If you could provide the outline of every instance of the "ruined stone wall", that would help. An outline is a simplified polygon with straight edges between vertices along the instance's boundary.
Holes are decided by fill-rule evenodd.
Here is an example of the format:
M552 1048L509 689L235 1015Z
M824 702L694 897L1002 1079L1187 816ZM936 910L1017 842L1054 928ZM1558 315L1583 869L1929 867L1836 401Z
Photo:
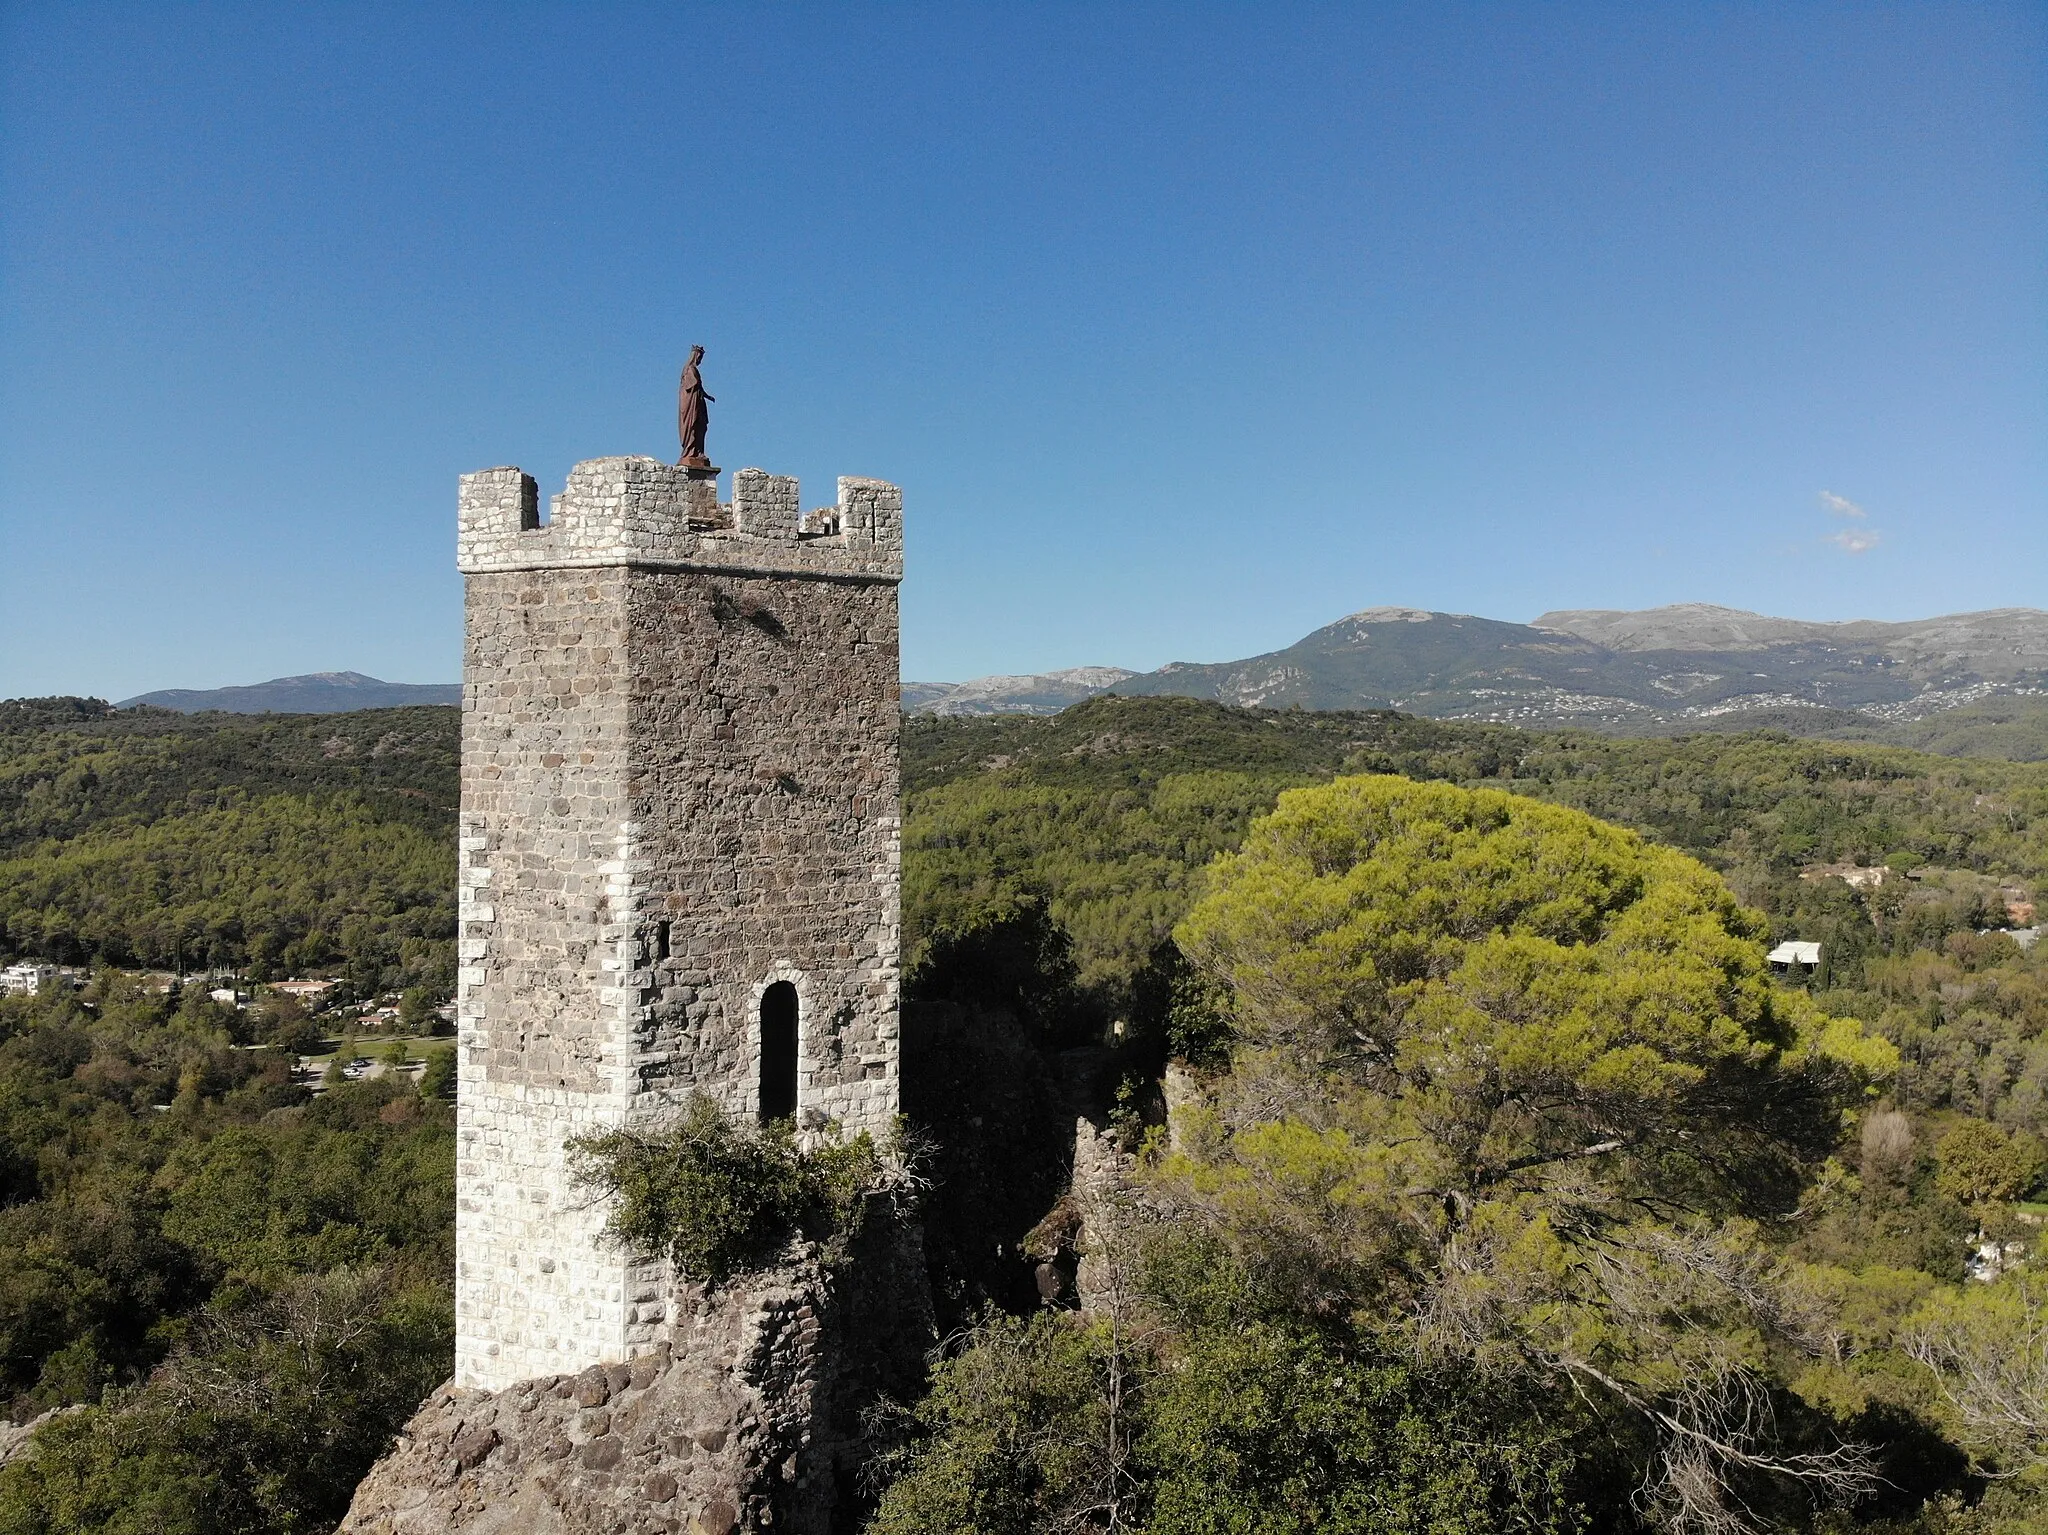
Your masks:
M660 1118L699 1088L741 1113L758 1108L761 993L787 979L799 995L799 1106L804 1121L884 1130L897 1109L898 820L896 590L901 570L901 494L881 481L843 480L828 536L799 531L795 480L741 470L730 507L706 478L645 458L579 463L543 524L533 480L514 468L463 477L458 558L467 578L458 1024L457 1385L490 1388L647 1353L671 1335L674 1303L665 1274L600 1242L604 1212L578 1199L562 1145L571 1135Z

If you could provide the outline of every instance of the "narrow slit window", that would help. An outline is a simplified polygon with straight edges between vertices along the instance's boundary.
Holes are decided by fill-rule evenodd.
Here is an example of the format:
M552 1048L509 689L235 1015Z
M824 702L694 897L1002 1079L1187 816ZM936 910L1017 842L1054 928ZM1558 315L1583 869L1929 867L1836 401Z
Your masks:
M761 1042L759 1107L762 1122L793 1118L797 1110L799 998L795 986L787 981L777 981L765 988L760 1005Z
M656 922L653 938L653 959L657 962L668 959L671 954L671 923L667 919Z

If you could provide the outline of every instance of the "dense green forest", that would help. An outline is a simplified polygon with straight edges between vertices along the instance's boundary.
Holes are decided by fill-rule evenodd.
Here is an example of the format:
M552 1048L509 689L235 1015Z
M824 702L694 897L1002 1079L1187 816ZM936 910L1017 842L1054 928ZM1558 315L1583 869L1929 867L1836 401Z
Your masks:
M57 960L182 969L215 966L245 969L257 979L311 971L345 973L362 995L425 984L442 990L452 981L453 889L452 835L458 792L457 710L415 707L327 716L189 716L156 709L117 711L95 700L59 699L0 703L0 943L13 952Z
M1846 960L1882 949L1935 945L1948 933L2005 921L1993 898L2000 881L2032 882L2048 870L2048 765L1940 758L1893 748L1833 745L1765 734L1636 740L1443 723L1395 714L1243 711L1187 700L1097 698L1053 718L913 719L906 723L906 941L914 956L929 934L1021 900L1042 896L1073 941L1082 976L1111 1005L1189 905L1208 859L1234 844L1281 791L1343 773L1375 772L1503 789L1587 811L1689 852L1725 874L1742 897L1771 915L1775 937L1827 937ZM1865 901L1843 885L1799 881L1804 865L1844 860L1934 871Z
M962 1328L931 1393L894 1425L884 1529L1097 1529L1105 1484L1124 1527L1166 1530L1862 1526L1958 1531L2026 1527L2043 1436L1969 1384L1993 1376L2011 1399L2048 1404L2048 1360L2025 1266L1995 1284L1965 1283L1966 1260L2030 1245L2048 1147L2048 954L1997 932L2048 872L2048 766L1748 734L1627 740L1362 714L1244 711L1190 700L1098 698L1056 717L905 721L906 1107L939 1142L927 1234L943 1313ZM377 1448L446 1369L453 1132L440 1095L373 1081L307 1101L225 1010L102 974L87 991L0 1004L0 1360L16 1421L58 1405L36 1458L0 1470L0 1530L292 1531L324 1528ZM8 951L79 962L331 971L380 990L445 977L452 910L456 711L422 708L322 717L186 717L65 700L0 706L0 912ZM1034 1306L1028 1268L1000 1275L954 1227L1036 1226L1058 1189L1005 1184L1000 1149L1029 1139L1019 1085L1054 1081L1061 1048L1121 1039L1128 1139L1145 1193L1118 1271L1118 1334ZM1528 926L1471 893L1521 879L1508 852L1420 858L1402 886L1441 891L1421 906L1351 870L1395 867L1358 826L1310 860L1336 884L1300 883L1273 814L1281 794L1344 782L1437 785L1416 824L1451 826L1496 790L1564 821L1518 818L1590 892L1582 926ZM1455 1003L1506 985L1557 1002L1548 1042L1638 1027L1638 997L1696 995L1647 1057L1623 1053L1560 1085L1445 1089L1451 1067L1385 1021L1426 1014L1480 1039ZM1477 1227L1411 1210L1401 1190L1430 1189L1438 1211L1489 1209L1490 1172L1604 1125L1634 1137L1627 1158L1566 1159L1573 1180L1523 1184ZM1771 986L1760 953L1789 936L1823 940L1827 961L1807 992ZM1209 1107L1168 1141L1155 1084L1168 1053L1188 1063ZM1365 937L1382 908L1439 957L1387 991L1406 960ZM1868 890L1799 875L1813 863L1886 864L1900 875ZM1687 1396L1653 1362L1689 1357L1721 1395ZM1539 1115L1449 1113L1459 1098L1550 1106ZM1440 1147L1394 1184L1380 1146ZM1658 1417L1722 1434L1721 1450L1673 1458L1691 1440ZM1300 1028L1336 1016L1356 1023L1350 1043ZM1679 969L1641 971L1638 944L1661 945ZM1694 1287L1670 1315L1630 1299ZM1628 927L1652 884L1663 926ZM1141 1231L1145 1209L1179 1211L1166 1233ZM1656 1137L1713 1127L1712 1146Z
M1994 757L2017 761L2048 761L2048 706L2039 697L1996 696L1917 720L1892 726L1887 736L1891 743L1948 755Z
M233 1012L196 993L154 992L111 970L82 991L0 999L0 1143L6 1203L0 1211L0 1384L15 1422L73 1404L98 1404L48 1419L33 1455L0 1472L0 1531L300 1531L332 1527L362 1472L425 1393L445 1377L452 1348L453 1113L450 1103L396 1075L334 1086L318 1098L292 1083L284 1054L232 1044Z

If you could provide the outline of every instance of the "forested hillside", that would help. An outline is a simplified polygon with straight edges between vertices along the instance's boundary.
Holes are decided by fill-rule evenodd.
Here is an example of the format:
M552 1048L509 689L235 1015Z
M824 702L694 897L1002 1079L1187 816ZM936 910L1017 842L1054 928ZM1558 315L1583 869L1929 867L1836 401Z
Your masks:
M12 1535L64 1532L296 1532L332 1528L359 1477L425 1393L447 1376L452 1347L454 1113L434 1088L395 1075L333 1086L318 1099L292 1081L282 1052L235 1047L235 1013L197 993L156 992L108 971L82 992L0 1000L0 1391L15 1422L73 1404L101 1404L47 1420L33 1455L0 1472L0 1530Z
M1680 1507L1729 1461L1667 1456L1673 1420L1735 1431L1739 1456L1860 1455L1826 1486L1765 1469L1735 1477L1761 1524L2020 1530L2048 1438L1968 1390L1991 1358L2025 1365L2001 1389L2048 1402L2047 1325L2025 1288L2048 1155L2048 956L1999 932L2048 875L2048 767L1757 735L1628 740L1357 713L1241 711L1197 700L1097 698L1053 718L908 719L905 724L906 1105L934 1145L926 1234L945 1315L968 1326L930 1396L876 1441L894 1456L883 1529L1085 1530L1109 1443L1124 1525L1149 1530L1622 1528ZM0 1531L317 1531L420 1393L447 1373L453 1126L437 1093L365 1083L307 1102L227 1011L103 973L88 991L0 1005L0 1362L16 1419L54 1405L101 1403L44 1426L38 1458L0 1470ZM456 711L413 709L328 717L182 717L67 700L0 706L0 897L9 951L83 960L335 969L384 986L444 967L452 916ZM1058 1179L1060 1049L1121 1038L1123 1138L1183 1240L1132 1247L1120 1343L1033 1308L1032 1266ZM1176 1053L1212 1104L1171 1149L1159 1129L1158 1066ZM1787 936L1821 939L1826 961L1807 992L1771 986L1761 952ZM1800 873L1820 864L1888 864L1896 875L1868 889ZM1657 1360L1691 1358L1732 1396L1688 1397ZM1679 1319L1614 1309L1683 1284L1698 1286ZM1510 1034L1467 1008L1502 995L1529 999ZM1514 1059L1529 1081L1459 1077L1476 1060ZM1644 1055L1629 1041L1653 995L1667 1020ZM1520 916L1513 889L1584 900ZM1415 1008L1443 1025L1428 1048L1400 1030ZM1280 799L1347 775L1331 799ZM2019 1277L1965 1284L1970 1262ZM1590 1028L1615 1043L1581 1059Z
M913 954L930 933L990 907L1041 894L1073 940L1084 981L1112 990L1135 974L1189 904L1207 859L1235 843L1282 790L1342 773L1377 772L1504 789L1588 811L1693 854L1727 875L1741 896L1769 912L1778 936L1829 937L1856 952L1939 940L1944 933L2004 920L1984 907L1999 880L2035 881L2048 871L2048 766L1934 757L1892 748L1820 743L1764 734L1641 740L1438 722L1392 713L1233 710L1194 700L1100 698L1053 718L912 718L905 727L907 943ZM1803 866L1843 860L1940 871L1873 902L1796 878Z
M969 911L1031 889L1051 897L1092 981L1128 973L1167 932L1188 898L1188 872L1234 840L1282 788L1356 770L1497 786L1589 810L1703 857L1789 924L1805 908L1785 882L1803 863L1859 857L2032 880L2048 866L2048 767L1750 735L1631 740L1439 722L1395 714L1236 710L1195 700L1098 698L1055 717L909 718L904 730L910 944ZM252 965L258 974L349 968L389 989L444 961L453 922L452 838L457 790L457 711L420 707L329 716L187 716L69 699L0 704L0 930L11 953L144 965Z
M458 794L457 710L442 707L378 710L331 716L189 716L153 709L115 711L95 700L23 700L0 706L0 932L9 951L57 960L184 968L216 965L247 969L258 978L330 967L348 972L365 994L452 976L454 815Z
M927 974L962 957L1042 1029L1125 1026L1131 1194L1083 1214L1097 1271L1085 1319L982 1317L909 1419L878 1525L888 1533L1130 1528L1156 1535L1234 1531L1876 1529L2019 1534L2043 1527L2048 1317L2033 1280L2048 1166L2048 956L2003 932L2044 868L2048 778L2040 769L1756 736L1644 742L1452 728L1395 716L1244 713L1157 701L1097 699L1052 721L925 721L908 730L907 916ZM1790 934L1822 940L1826 959L1809 990L1767 983L1764 947ZM1148 1048L1183 1060L1170 1132L1145 1087ZM1913 872L1863 889L1809 867L1822 861ZM1652 852L1612 822L1699 856ZM1019 955L1036 956L1037 992L1017 982Z

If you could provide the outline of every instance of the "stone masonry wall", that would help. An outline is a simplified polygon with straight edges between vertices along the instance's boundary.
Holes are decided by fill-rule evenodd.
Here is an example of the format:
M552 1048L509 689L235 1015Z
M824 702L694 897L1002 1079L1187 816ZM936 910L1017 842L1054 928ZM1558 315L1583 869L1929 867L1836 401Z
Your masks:
M797 506L796 480L747 468L734 473L735 503L720 506L712 482L653 459L632 457L589 460L572 469L564 492L551 500L553 520L539 523L537 490L529 476L510 466L463 475L457 561L465 573L509 569L675 565L745 573L767 569L840 578L902 579L901 490L880 480L841 477L838 503L827 520L837 532L784 534L781 520Z
M543 525L533 480L514 468L463 477L458 560L467 577L459 982L457 1385L489 1389L648 1353L672 1335L674 1307L666 1275L601 1243L604 1212L577 1197L562 1146L574 1134L660 1118L700 1088L741 1114L758 1108L760 995L774 980L790 980L799 995L799 1111L804 1121L885 1130L896 1111L899 905L896 589L901 570L901 493L880 481L842 479L829 535L800 531L796 481L751 470L736 474L734 504L719 506L712 481L646 458L579 463Z
M620 961L636 940L624 864L631 852L626 796L628 572L597 569L483 573L468 580L459 871L458 1378L468 1385L552 1373L654 1344L660 1314L650 1279L598 1241L604 1214L581 1206L571 1193L563 1145L570 1136L622 1123L639 1088L631 1063L634 1020L616 983Z
M893 584L636 572L628 602L635 641L631 709L633 810L651 910L671 922L670 957L651 966L647 1077L680 1093L701 1087L743 1114L759 1109L759 1000L769 983L788 979L800 995L798 1100L801 1123L887 1131L897 1110L899 806L894 742L899 713L896 590Z

